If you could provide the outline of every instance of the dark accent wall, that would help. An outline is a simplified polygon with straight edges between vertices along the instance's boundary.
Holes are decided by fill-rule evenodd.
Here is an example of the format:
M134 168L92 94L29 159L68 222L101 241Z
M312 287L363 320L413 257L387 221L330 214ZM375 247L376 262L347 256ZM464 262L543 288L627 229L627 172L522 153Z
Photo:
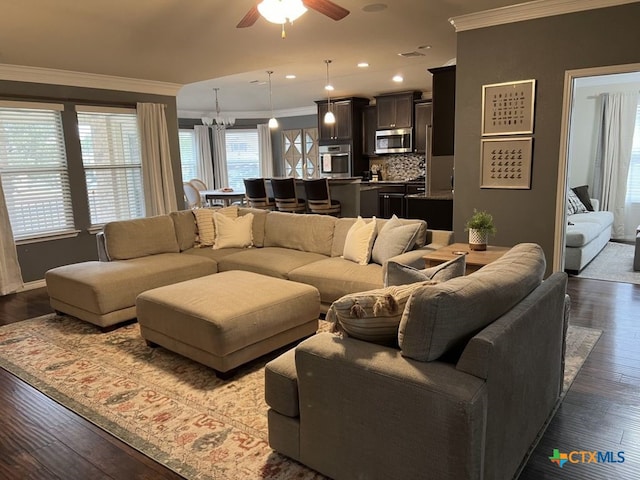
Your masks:
M626 5L563 15L461 32L457 36L457 74L456 99L454 231L456 240L466 242L467 234L464 230L464 224L475 208L489 211L493 214L498 232L489 242L498 245L512 245L522 242L536 242L545 250L549 274L553 260L555 221L555 212L563 102L564 75L567 70L640 62L640 30L637 23L640 18L640 3ZM482 85L527 79L537 79L534 133L532 179L531 190L480 189L480 157L482 94Z
M90 222L79 140L77 133L74 105L79 104L131 107L135 108L137 102L161 103L167 105L166 112L175 188L178 201L183 197L179 151L176 101L175 97L140 93L22 82L0 81L0 99L8 100L51 102L64 104L63 121L76 228L81 231L77 237L54 240L50 240L18 245L18 256L24 282L36 281L44 278L44 273L49 269L57 266L97 259L97 253L95 235L87 231Z

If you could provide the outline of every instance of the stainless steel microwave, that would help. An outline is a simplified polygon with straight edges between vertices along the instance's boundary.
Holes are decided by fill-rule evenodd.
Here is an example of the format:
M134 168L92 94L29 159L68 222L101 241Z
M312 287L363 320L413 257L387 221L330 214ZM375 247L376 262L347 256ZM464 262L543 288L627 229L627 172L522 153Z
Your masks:
M375 154L409 153L413 151L412 134L412 128L401 128L403 129L379 130L376 131Z

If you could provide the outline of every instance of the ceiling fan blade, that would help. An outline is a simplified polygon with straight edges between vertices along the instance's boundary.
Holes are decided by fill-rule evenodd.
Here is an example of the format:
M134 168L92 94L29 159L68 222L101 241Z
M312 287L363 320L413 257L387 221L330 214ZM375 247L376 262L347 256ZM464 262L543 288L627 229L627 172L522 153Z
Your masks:
M329 0L303 0L303 4L307 7L312 9L327 16L332 19L337 21L342 19L351 13L346 9L336 4Z
M255 24L258 19L260 15L256 5L254 5L247 13L237 25L236 28L244 28L249 27Z

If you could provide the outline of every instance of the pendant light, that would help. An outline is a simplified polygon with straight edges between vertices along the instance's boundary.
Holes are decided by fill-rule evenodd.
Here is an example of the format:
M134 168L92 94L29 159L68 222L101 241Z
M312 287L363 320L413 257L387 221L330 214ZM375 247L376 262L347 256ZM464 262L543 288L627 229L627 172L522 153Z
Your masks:
M325 124L335 124L335 116L332 111L330 97L330 91L333 90L333 86L330 84L329 77L329 65L333 60L325 60L326 66L326 73L327 81L325 87L326 92L327 90L327 107L328 109L325 115L323 120Z
M274 129L278 128L278 122L274 115L273 110L272 93L272 89L271 76L273 73L273 71L267 71L269 78L269 99L270 105L271 117L269 120L268 125L270 129Z

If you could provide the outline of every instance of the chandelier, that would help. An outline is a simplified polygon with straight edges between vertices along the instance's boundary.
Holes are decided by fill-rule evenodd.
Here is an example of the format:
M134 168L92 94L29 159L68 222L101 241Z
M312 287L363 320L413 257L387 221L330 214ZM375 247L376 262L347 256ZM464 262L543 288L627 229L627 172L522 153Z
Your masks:
M219 88L213 88L215 95L215 105L216 115L215 117L205 116L201 118L202 123L207 126L217 126L221 127L232 126L235 124L235 117L224 117L220 114L220 110L218 98L218 92Z

